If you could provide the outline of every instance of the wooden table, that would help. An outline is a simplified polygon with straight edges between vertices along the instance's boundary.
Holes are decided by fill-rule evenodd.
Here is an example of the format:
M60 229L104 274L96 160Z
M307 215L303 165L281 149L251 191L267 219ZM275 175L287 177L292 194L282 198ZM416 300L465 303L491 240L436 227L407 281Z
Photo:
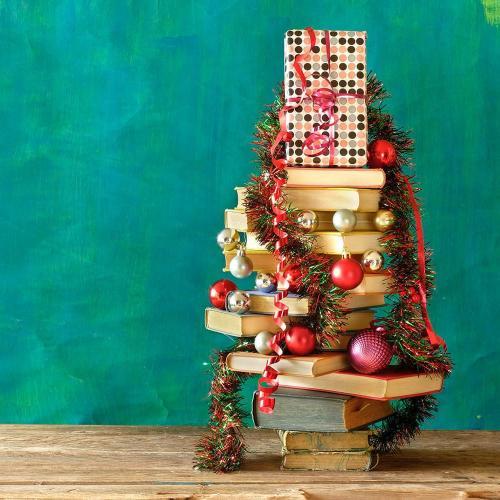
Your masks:
M0 498L107 498L196 498L288 499L351 498L363 499L468 498L500 498L500 433L480 431L462 432L428 431L398 455L383 456L376 471L360 473L280 472L279 442L273 431L248 430L247 437L249 452L246 465L241 471L229 474L217 474L192 470L193 445L202 432L202 428L156 427L61 426L31 426L3 425L0 429Z

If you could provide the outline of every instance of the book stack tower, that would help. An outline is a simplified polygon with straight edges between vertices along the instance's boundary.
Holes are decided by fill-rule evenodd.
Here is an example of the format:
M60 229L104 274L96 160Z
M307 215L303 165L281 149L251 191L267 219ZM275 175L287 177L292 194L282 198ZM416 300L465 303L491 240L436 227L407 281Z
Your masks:
M285 70L284 93L258 126L257 144L263 172L245 187L237 187L237 206L225 211L225 229L216 237L225 258L225 269L238 279L255 275L255 287L241 290L233 280L221 279L210 287L211 306L205 310L205 328L237 338L233 347L219 357L218 375L228 383L212 384L212 441L204 444L224 465L210 467L216 470L233 470L230 456L219 451L226 446L235 448L240 436L233 431L240 422L236 413L224 414L220 385L235 387L248 374L262 375L251 406L255 427L276 429L282 444L284 469L338 470L371 470L379 460L376 451L385 449L373 436L381 422L387 430L401 425L397 401L404 401L406 411L414 404L416 420L429 409L429 395L442 389L444 357L438 358L435 339L420 293L427 294L414 255L407 254L411 262L409 278L397 274L401 268L391 267L391 259L406 265L391 240L405 213L389 200L392 192L407 185L401 170L406 146L386 122L379 136L394 140L377 139L369 142L367 107L381 90L367 87L364 32L309 30L289 30L285 35ZM394 313L381 323L376 321L376 310L395 293L417 318L418 332L410 334L396 322L405 318L402 313ZM414 348L433 365L434 369L422 369L406 352ZM409 246L409 226L404 220L404 243ZM407 438L415 429L403 429ZM411 188L404 202L413 199Z

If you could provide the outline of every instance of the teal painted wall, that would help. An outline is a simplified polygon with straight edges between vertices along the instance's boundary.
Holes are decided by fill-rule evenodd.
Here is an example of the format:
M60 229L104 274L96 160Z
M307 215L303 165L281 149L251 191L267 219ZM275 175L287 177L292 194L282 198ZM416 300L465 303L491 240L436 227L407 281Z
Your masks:
M389 106L399 123L414 131L418 180L422 186L427 240L435 250L438 288L430 309L436 329L446 338L457 365L441 397L441 411L429 425L435 428L497 428L500 422L495 385L500 371L495 292L499 276L494 229L498 227L498 132L493 119L498 116L499 13L494 1L464 0L416 1L195 1L1 1L0 7L0 422L46 423L203 424L206 420L206 395L210 378L205 364L212 349L229 344L223 336L205 332L201 323L208 284L221 277L222 261L213 238L223 224L223 209L235 205L234 186L243 183L254 169L251 145L253 124L282 76L282 34L287 28L308 26L368 30L368 63L394 94Z

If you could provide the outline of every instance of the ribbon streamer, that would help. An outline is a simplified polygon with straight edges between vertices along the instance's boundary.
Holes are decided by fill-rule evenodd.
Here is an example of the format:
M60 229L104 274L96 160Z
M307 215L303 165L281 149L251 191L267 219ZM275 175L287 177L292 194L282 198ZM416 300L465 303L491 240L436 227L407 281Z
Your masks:
M442 346L446 349L446 344L444 340L436 334L431 323L427 308L426 277L425 254L423 226L419 209L418 203L415 197L413 188L409 179L405 175L401 175L406 185L407 190L414 217L416 229L418 258L419 276L418 288L420 297L420 306L423 318L426 328L426 333L432 346Z
M274 214L273 223L273 231L277 238L274 253L278 261L277 265L276 276L278 284L278 290L274 298L275 313L273 318L280 330L272 339L270 345L274 355L269 358L263 373L258 382L258 391L257 398L259 410L265 413L272 413L274 408L275 400L271 395L278 389L277 372L271 365L279 361L284 353L281 345L285 338L287 327L285 319L288 315L288 308L283 300L288 294L289 283L285 278L283 273L286 263L281 250L286 243L288 235L281 227L282 223L286 221L286 210L282 209L283 196L282 189L287 180L279 173L287 166L286 160L276 158L275 153L278 146L281 142L289 142L292 138L292 134L287 130L286 121L286 113L300 105L306 98L311 99L315 110L327 115L327 119L315 127L304 142L304 154L311 156L317 156L330 151L330 164L333 164L334 154L334 136L332 128L339 121L333 110L339 96L344 96L364 99L364 95L335 92L326 78L327 87L309 93L307 87L307 80L301 64L308 56L316 44L316 36L314 30L309 27L305 29L309 35L309 45L302 53L295 56L293 64L294 69L300 80L302 92L299 97L289 98L279 112L280 130L270 148L272 163L270 175L275 187L271 197L272 209ZM329 31L324 32L329 68L330 66L330 44ZM322 134L326 131L328 137Z

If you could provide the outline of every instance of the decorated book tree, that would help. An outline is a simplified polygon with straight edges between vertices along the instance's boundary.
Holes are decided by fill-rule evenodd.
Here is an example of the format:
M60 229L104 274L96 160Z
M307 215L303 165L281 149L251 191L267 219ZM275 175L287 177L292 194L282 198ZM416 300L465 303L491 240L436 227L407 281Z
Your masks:
M244 415L239 392L243 381L253 373L260 373L254 399L254 421L284 432L302 431L302 442L336 443L340 434L311 433L320 429L339 431L327 418L308 429L308 407L322 414L323 408L350 408L349 420L359 424L339 428L346 432L377 422L363 439L368 443L361 462L372 463L365 453L390 452L409 442L437 408L433 393L440 391L444 377L452 370L444 341L434 332L426 307L434 283L413 181L407 174L413 143L406 132L397 128L383 106L387 93L375 76L366 72L365 33L307 29L288 31L285 35L285 83L256 126L255 147L261 170L244 188L238 188L238 207L226 210L226 226L216 237L226 259L226 269L237 279L256 274L255 290L240 290L233 280L222 279L210 286L206 328L236 337L232 347L217 353L213 360L214 377L211 385L209 431L196 446L195 466L224 473L240 468L245 448L241 431ZM330 468L340 453L343 462L358 463L359 450L347 448L309 449L310 453L297 458L284 446L284 468L299 463L327 463ZM374 311L367 308L388 304L388 314L375 320ZM370 416L358 414L364 406L378 409ZM342 443L360 441L354 433L352 439L342 438Z

